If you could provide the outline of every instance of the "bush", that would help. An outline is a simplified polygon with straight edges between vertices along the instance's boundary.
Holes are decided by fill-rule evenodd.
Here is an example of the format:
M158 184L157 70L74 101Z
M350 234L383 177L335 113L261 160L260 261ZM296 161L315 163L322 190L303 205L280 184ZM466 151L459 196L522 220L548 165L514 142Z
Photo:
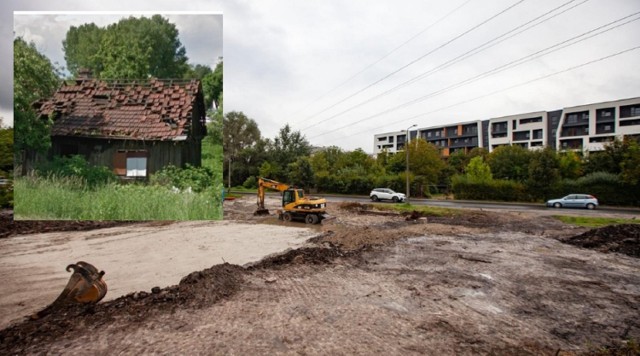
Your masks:
M189 188L196 192L201 192L212 186L214 179L214 175L211 169L204 167L195 167L188 164L187 163L186 168L183 169L170 165L157 172L150 177L151 184L178 188L182 190Z
M3 187L1 188L0 189L0 207L3 208L13 208L13 188L11 187Z
M521 183L508 180L498 180L478 181L459 175L452 177L452 189L456 199L483 200L508 201L532 201L526 190L525 186Z
M244 181L243 186L244 188L249 189L253 189L257 188L257 180L255 176L250 176Z
M69 177L77 177L84 181L89 188L93 188L104 185L117 180L116 175L108 168L104 166L91 166L83 156L77 155L69 157L54 157L54 159L39 166L37 170L40 175L46 176Z

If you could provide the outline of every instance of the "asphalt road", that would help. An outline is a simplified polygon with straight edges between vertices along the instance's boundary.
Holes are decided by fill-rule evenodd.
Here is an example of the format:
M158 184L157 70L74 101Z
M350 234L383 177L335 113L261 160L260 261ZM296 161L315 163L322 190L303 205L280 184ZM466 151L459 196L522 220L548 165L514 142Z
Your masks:
M499 202L470 201L460 200L443 200L412 198L409 202L414 205L419 205L449 208L460 208L517 211L538 211L551 212L560 214L569 213L573 215L590 216L605 216L613 214L624 215L630 218L635 217L640 218L640 208L599 206L596 210L578 209L571 209L565 208L561 209L549 208L540 203L521 203ZM329 202L335 202L354 201L364 203L371 202L368 196L344 195L318 194L312 194L323 197ZM241 192L237 192L231 191L236 194L255 195L255 193ZM273 192L268 192L267 195L278 195L281 193ZM383 203L393 204L391 201Z
M547 211L570 212L573 214L588 216L599 216L613 213L618 214L629 215L629 217L640 216L640 209L636 208L625 208L600 206L597 210L577 209L561 209L547 208L544 204L522 203L491 202L475 201L451 200L440 200L411 198L410 203L414 205L419 205L450 208L462 208L519 211ZM324 195L322 196L330 202L354 201L361 202L370 202L370 198L363 196L340 196ZM385 202L383 203L394 204L391 202Z

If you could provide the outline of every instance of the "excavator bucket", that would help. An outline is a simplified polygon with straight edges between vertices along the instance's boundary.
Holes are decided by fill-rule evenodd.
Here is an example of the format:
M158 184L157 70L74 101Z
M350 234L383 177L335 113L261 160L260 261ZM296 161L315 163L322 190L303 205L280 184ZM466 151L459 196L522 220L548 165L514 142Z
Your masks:
M44 309L31 317L34 319L38 319L62 307L77 304L94 304L103 299L107 292L107 286L103 278L105 271L98 271L92 264L82 261L80 261L75 264L71 264L66 267L67 272L73 272L66 286L56 300Z
M260 209L259 207L254 213L254 215L258 216L265 215L269 215L269 210L265 208Z

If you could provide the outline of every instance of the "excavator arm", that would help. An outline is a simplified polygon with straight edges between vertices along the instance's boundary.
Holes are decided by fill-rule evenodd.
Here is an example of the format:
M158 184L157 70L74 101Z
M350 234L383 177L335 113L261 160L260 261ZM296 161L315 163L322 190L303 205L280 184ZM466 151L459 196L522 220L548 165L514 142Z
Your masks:
M257 204L258 207L254 215L268 215L269 213L268 209L266 209L264 205L265 193L265 189L269 189L276 190L282 192L290 188L290 186L276 181L265 178L259 177L258 181L258 185Z

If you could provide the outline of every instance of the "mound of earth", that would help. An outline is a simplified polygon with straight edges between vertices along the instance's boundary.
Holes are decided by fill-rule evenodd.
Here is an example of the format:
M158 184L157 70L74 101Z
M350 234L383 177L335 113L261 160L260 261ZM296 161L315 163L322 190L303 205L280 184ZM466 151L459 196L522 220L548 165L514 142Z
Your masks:
M590 230L577 236L574 236L564 241L569 244L586 248L597 250L601 252L616 252L625 254L629 256L640 258L640 224L623 224L619 225L611 225L604 227Z
M152 293L142 292L133 293L108 302L90 306L72 305L65 309L60 309L39 319L29 319L0 331L0 354L24 353L27 347L39 343L46 342L85 331L100 328L106 322L124 318L128 322L137 324L156 314L180 308L202 309L234 294L242 284L245 271L242 267L225 263L204 270L191 273L182 279L178 285L162 288L156 287L152 289Z
M12 211L6 210L0 213L0 238L3 238L16 235L51 232L58 231L80 231L119 226L130 223L126 221L90 221L64 220L60 221L56 220L20 220L14 221Z

